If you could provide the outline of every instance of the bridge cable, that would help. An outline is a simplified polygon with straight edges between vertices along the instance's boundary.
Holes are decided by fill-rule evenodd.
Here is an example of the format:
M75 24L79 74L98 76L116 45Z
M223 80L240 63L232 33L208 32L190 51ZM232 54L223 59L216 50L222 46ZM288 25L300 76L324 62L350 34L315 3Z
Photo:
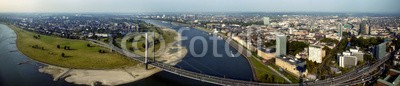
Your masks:
M202 71L190 64L184 60L181 60L185 63L188 64L188 65L201 73L204 73Z
M193 60L193 61L199 64L201 65L199 66L202 66L216 73L221 76L225 76L225 75L218 72L210 68L199 62L194 59Z

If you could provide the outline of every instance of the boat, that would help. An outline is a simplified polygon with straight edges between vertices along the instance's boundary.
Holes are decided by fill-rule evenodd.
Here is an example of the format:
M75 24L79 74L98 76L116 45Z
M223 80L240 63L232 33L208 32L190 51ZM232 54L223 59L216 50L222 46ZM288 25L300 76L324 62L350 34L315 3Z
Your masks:
M231 52L231 56L234 57L234 55L232 51Z
M12 51L8 51L11 52L18 52L18 50L10 50Z
M18 65L20 65L28 63L30 61L26 61L18 63Z

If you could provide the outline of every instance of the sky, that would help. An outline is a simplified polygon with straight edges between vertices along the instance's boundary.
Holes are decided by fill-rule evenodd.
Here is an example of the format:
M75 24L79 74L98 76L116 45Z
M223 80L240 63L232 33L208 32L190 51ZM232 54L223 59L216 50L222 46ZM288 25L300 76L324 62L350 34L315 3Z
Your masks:
M400 0L0 0L0 12L71 12L75 13L82 12L133 12L201 12L350 12L373 13L400 13Z

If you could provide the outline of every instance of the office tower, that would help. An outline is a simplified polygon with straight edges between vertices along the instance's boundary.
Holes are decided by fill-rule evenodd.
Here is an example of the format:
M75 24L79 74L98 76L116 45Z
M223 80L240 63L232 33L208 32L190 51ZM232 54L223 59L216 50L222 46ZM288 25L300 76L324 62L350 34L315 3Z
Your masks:
M380 44L375 46L374 51L374 57L380 59L384 58L386 54L386 42L384 42Z
M282 56L286 55L287 45L287 39L286 35L277 34L276 39L276 56Z
M367 35L369 35L370 34L370 30L369 25L368 25L366 20L363 20L361 24L360 25L360 34Z
M342 37L343 33L342 35L343 31L343 24L341 23L340 22L337 26L338 31L337 35L340 37Z

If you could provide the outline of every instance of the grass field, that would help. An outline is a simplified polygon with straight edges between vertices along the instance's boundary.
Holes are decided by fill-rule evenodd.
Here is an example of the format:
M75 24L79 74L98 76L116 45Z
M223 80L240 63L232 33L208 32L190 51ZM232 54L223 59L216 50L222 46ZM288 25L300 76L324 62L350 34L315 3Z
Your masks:
M294 75L290 74L286 72L280 72L285 76L291 81L293 82L291 83L299 83L299 78ZM279 67L276 65L270 65L271 67L278 71L279 71Z
M160 39L159 36L160 35L162 36L162 40L160 40L160 43L158 43L153 46L149 46L148 50L151 51L152 51L155 49L154 51L157 51L160 49L161 43L162 43L166 46L161 48L169 47L166 45L175 41L176 41L175 38L178 34L173 30L162 30L162 33L160 34L155 34L155 38L153 39ZM145 43L145 38L143 37L134 37L133 41L132 42L128 41L126 41L126 45L127 49L138 55L143 56L145 55L145 48L143 47ZM122 44L122 40L123 39L120 38L116 39L119 44ZM149 52L148 53L149 57L153 57L153 52ZM149 43L153 43L152 42L153 37L152 39L149 35ZM130 48L133 48L131 51ZM121 46L123 45L119 45Z
M83 40L78 40L68 39L51 36L40 35L40 37L33 38L38 35L38 34L23 30L12 25L7 25L11 28L17 33L17 46L20 51L27 56L35 60L48 64L64 67L70 68L85 69L108 69L119 68L128 66L132 66L139 63L130 59L129 59L124 56L114 52L110 52L110 50L106 48L100 47ZM68 46L72 49L66 51L63 46ZM99 50L105 50L107 53L99 53ZM88 47L87 44L91 44L91 47ZM57 45L60 45L61 48L57 48ZM64 53L65 55L64 57L60 54ZM38 46L35 48L31 46Z
M289 83L287 82L281 77L272 70L268 68L262 63L256 60L255 58L251 57L249 58L248 59L253 67L254 71L255 71L256 77L258 80L258 81L262 82L275 83ZM271 78L267 78L266 74L267 75L269 75L267 76ZM274 77L274 80L272 80L272 77Z

